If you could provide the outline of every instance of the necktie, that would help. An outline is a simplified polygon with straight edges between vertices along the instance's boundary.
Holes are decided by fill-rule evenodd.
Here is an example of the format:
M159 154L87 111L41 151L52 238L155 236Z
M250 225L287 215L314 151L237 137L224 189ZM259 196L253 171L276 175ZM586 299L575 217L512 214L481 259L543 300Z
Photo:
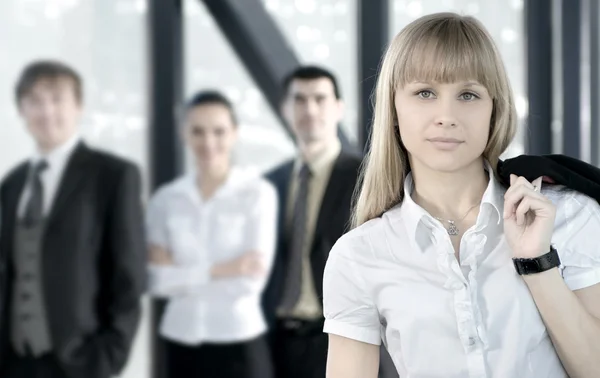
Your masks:
M45 160L41 160L32 167L29 181L30 189L30 195L26 204L23 218L25 225L29 227L37 225L43 218L43 188L40 176L43 171L49 167Z
M306 236L307 204L308 200L309 184L311 174L308 165L304 164L299 172L297 190L293 211L293 216L292 227L290 235L289 252L289 258L287 262L287 275L285 281L284 291L281 306L284 311L288 312L292 310L296 304L300 296L302 283L302 262L303 252Z

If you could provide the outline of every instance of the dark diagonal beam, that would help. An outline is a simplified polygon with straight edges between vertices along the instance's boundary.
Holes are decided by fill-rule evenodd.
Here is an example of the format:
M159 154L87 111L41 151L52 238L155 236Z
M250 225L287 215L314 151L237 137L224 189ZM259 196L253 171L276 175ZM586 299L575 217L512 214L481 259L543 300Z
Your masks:
M286 75L301 64L294 51L260 0L202 0L222 32L267 100L274 113L278 116L288 135L294 140L292 132L280 113L280 106L283 95L282 90L282 83ZM339 134L342 144L346 147L351 145L340 127Z

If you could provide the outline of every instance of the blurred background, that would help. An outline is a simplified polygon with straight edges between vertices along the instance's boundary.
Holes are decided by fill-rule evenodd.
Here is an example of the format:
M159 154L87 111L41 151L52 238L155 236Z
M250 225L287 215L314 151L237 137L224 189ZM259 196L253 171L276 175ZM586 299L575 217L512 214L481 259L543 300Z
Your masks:
M562 153L599 165L598 77L599 67L598 0L204 0L2 0L0 6L0 177L32 152L33 146L17 114L13 93L14 84L21 69L33 59L55 58L70 64L81 73L85 83L85 116L82 134L89 143L134 160L143 170L146 194L189 168L189 159L184 154L177 133L178 116L183 99L202 88L220 89L232 100L240 118L241 139L235 155L236 163L266 170L295 155L294 142L277 112L280 82L284 75L300 63L315 63L331 69L339 78L347 110L341 129L347 142L362 150L368 132L372 109L369 100L381 55L387 43L406 24L427 13L450 11L476 16L489 29L499 48L506 64L516 98L520 125L518 137L506 155ZM149 299L145 301L145 313L128 366L122 377L151 377L158 359L151 346L156 333Z

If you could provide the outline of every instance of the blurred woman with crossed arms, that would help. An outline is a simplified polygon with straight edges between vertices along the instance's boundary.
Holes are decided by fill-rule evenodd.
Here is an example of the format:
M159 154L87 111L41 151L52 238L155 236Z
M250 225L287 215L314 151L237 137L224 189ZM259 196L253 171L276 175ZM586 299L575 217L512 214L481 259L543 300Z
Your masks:
M201 92L194 96L187 105L182 133L185 143L193 155L195 164L193 172L161 187L151 199L147 215L147 231L149 242L150 291L154 295L167 298L168 303L160 325L160 334L167 342L167 370L170 378L272 378L270 355L265 338L266 326L261 307L261 295L271 268L275 247L277 200L274 188L257 174L232 164L231 155L238 133L238 126L231 103L219 92Z

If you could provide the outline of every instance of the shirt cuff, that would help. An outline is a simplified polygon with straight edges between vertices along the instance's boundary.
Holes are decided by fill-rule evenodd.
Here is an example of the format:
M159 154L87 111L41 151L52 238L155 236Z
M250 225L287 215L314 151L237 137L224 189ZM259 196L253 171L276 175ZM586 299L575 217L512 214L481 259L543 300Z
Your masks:
M576 274L567 276L564 277L564 280L568 287L573 291L583 289L594 285L600 283L600 268L597 268L590 270Z
M371 329L363 327L354 326L346 323L331 319L326 319L324 326L324 333L333 334L369 344L377 345L381 345L381 334L379 329Z

